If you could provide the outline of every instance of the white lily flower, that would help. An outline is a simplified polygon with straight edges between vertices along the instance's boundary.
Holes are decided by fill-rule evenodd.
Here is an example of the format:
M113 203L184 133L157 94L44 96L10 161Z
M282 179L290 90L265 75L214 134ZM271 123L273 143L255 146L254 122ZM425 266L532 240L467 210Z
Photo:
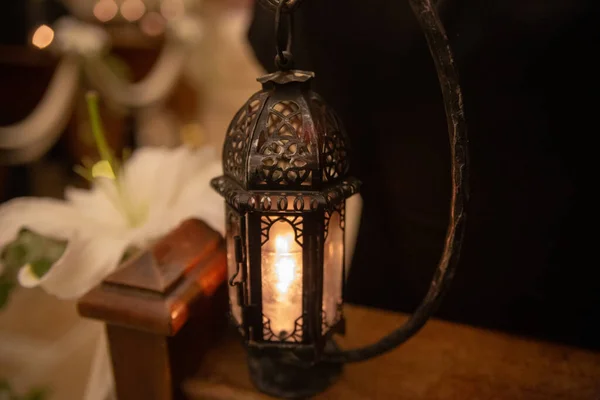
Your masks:
M75 298L84 294L117 268L126 250L131 247L142 248L169 232L186 219L193 217L201 219L214 229L223 233L223 217L224 212L222 199L209 187L210 178L221 174L221 164L212 148L191 149L183 146L173 149L148 147L137 149L123 167L123 173L116 179L96 178L90 190L67 188L64 201L44 198L18 198L0 205L0 249L15 238L21 228L27 228L39 234L68 241L65 252L46 274L39 279L28 265L22 267L19 273L19 282L26 287L40 286L49 293L61 298Z

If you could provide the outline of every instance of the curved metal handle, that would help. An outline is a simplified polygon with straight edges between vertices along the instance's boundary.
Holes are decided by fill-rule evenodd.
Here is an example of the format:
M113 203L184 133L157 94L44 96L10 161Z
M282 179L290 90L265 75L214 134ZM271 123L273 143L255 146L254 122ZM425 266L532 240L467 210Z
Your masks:
M452 190L451 208L449 226L446 234L444 250L426 296L411 317L400 327L374 344L361 348L324 354L324 361L339 362L358 362L374 357L393 349L408 339L422 328L436 309L453 278L459 256L465 225L465 206L468 199L468 191L467 187L468 171L467 135L461 90L459 85L458 76L448 39L443 26L431 0L408 0L425 34L436 67L444 101L449 133L452 164L451 168Z

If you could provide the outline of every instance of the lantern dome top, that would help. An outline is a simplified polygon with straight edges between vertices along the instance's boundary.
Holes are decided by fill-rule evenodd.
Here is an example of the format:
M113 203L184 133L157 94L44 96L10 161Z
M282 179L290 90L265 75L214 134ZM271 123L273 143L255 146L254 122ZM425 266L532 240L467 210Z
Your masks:
M320 96L310 89L310 82L315 74L311 72L293 70L279 71L262 77L257 80L263 84L263 89L253 95L235 115L228 129L223 150L223 165L224 177L234 181L242 190L291 191L320 191L342 182L346 176L349 168L348 153L348 140L339 118Z

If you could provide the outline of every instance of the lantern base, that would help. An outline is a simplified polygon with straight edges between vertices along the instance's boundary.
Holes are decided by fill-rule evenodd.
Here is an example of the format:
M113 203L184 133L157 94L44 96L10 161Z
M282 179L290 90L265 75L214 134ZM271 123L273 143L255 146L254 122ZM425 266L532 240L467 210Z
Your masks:
M251 379L256 387L262 392L275 397L289 399L306 399L325 390L338 379L342 371L342 363L319 362L309 366L300 362L285 354L280 356L253 354L248 355L248 362ZM334 341L329 341L326 346L327 350L335 346Z

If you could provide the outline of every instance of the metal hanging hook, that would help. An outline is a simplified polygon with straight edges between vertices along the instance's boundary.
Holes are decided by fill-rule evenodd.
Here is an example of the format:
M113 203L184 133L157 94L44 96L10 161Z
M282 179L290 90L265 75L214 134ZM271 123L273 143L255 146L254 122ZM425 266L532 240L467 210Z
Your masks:
M282 70L288 70L292 68L293 64L293 58L291 52L293 29L293 22L291 10L288 10L287 1L283 0L280 0L275 11L275 34L276 50L275 65ZM287 11L287 26L285 30L282 30L282 13ZM285 47L285 50L282 50L282 43ZM284 37L285 34L287 29L287 37Z

